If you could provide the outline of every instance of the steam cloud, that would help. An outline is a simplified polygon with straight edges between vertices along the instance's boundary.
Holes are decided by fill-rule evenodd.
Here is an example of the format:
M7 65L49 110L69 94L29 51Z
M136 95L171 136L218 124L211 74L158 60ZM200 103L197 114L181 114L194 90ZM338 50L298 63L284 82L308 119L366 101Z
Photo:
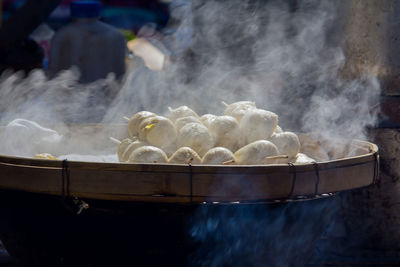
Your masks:
M180 53L172 53L170 64L164 72L149 71L139 59L135 61L135 71L127 74L121 85L111 76L87 85L78 83L79 74L76 69L61 72L55 79L49 81L41 70L33 71L25 78L19 73L4 73L0 79L1 122L4 124L15 118L20 117L47 124L58 122L97 121L102 120L108 123L122 123L121 117L131 115L140 110L148 110L164 114L169 106L175 107L184 104L192 107L199 113L222 113L221 101L230 102L241 100L255 100L258 106L276 112L280 117L280 124L286 130L313 132L326 135L365 139L363 132L366 126L374 125L376 121L376 110L370 110L377 102L380 88L376 78L367 74L357 80L344 80L340 75L345 59L342 47L344 43L340 28L345 21L339 14L346 1L243 1L226 1L178 1L173 7L172 14L182 22L175 35L166 37L166 45ZM186 51L176 46L179 41L187 46Z
M380 87L376 77L367 73L355 80L344 79L341 74L345 61L342 29L346 21L340 15L346 0L330 1L311 0L263 1L233 0L225 1L179 1L174 5L173 16L182 22L174 35L166 37L165 46L173 49L170 63L165 71L157 72L147 69L138 58L135 62L134 71L127 74L121 84L113 76L85 85L78 83L79 73L75 70L62 71L55 79L48 80L42 71L36 70L25 77L20 73L4 72L0 78L0 101L1 123L5 124L16 118L30 119L43 124L90 121L101 121L108 123L123 123L122 116L129 116L140 110L147 110L162 114L166 113L168 106L188 105L199 113L222 113L221 101L230 102L245 100L256 100L257 106L277 113L283 130L313 132L328 138L339 137L365 139L365 127L374 125L377 119L376 110L370 110L378 101ZM329 206L314 204L318 207L301 211L290 218L284 212L267 223L265 212L273 212L259 207L249 209L245 206L232 212L227 208L217 215L210 210L200 210L190 228L193 239L204 244L218 245L214 250L199 250L193 257L194 265L205 266L234 266L242 263L251 266L263 266L271 256L265 249L282 241L276 239L264 229L279 232L284 242L299 245L304 240L296 235L301 231L312 232L312 227L321 227L311 213L330 212L327 217L334 215L335 209ZM285 266L295 247L285 248L278 247L278 253L288 253L277 266ZM259 262L240 261L237 255L256 258ZM306 218L313 218L313 224L307 224ZM187 46L184 50L180 45Z
M237 1L194 1L192 7L192 16L187 14L187 2L182 17L182 24L177 32L187 34L186 38L191 38L191 46L185 53L174 56L173 61L165 72L152 72L142 67L135 73L130 74L107 118L119 118L123 113L130 114L143 109L164 113L168 105L174 107L185 104L190 106L200 113L214 113L219 114L224 110L219 101L232 102L246 99L257 101L257 106L276 112L280 117L280 124L285 129L296 131L313 132L329 137L345 136L349 138L365 139L364 128L376 124L376 109L370 109L378 103L380 88L377 78L369 74L363 74L358 80L349 80L342 77L343 67L346 59L343 52L344 36L340 29L346 21L339 14L346 4L345 1ZM191 32L186 30L188 26L193 25L195 35L190 36Z
M241 205L203 206L199 207L191 222L190 233L193 242L201 244L198 250L189 257L189 266L269 266L303 266L310 259L315 241L326 229L326 225L331 221L338 209L338 198L334 197L330 199L323 199L299 203L291 203L268 205Z

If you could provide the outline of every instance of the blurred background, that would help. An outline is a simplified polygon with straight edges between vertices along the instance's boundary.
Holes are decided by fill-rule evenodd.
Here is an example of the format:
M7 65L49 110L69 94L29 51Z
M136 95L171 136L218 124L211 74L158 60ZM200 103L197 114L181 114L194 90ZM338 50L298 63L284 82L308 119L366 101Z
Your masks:
M54 33L62 27L71 22L70 9L71 0L57 0L53 1L43 0L2 0L0 3L0 72L6 69L29 71L36 68L47 68L47 61L42 61L48 57L50 49L50 41ZM160 33L167 32L172 32L174 28L168 27L171 1L167 0L101 0L102 7L100 15L100 21L104 22L114 27L122 32L127 41L131 40L138 35L153 35L152 38L160 38ZM142 29L152 29L146 31Z
M335 222L319 240L314 253L314 266L363 266L376 264L382 266L400 266L400 194L400 168L398 162L400 147L400 34L398 24L400 0L342 0L330 1L308 0L168 0L112 1L102 1L100 20L112 26L122 33L126 41L142 38L157 46L157 40L161 40L159 49L166 52L173 62L164 72L152 72L143 67L129 77L122 87L115 85L113 79L105 79L88 87L75 83L74 75L65 74L48 82L41 72L33 72L26 80L16 75L9 75L0 84L0 113L11 112L11 117L4 117L3 122L18 115L34 120L47 120L58 111L73 121L80 121L89 104L94 103L96 117L89 120L101 121L109 102L102 92L116 88L120 92L108 113L109 122L144 109L161 112L169 105L176 106L187 104L200 113L221 109L220 100L231 102L252 98L279 115L285 129L319 130L328 134L359 138L360 134L379 145L383 172L379 185L361 191L351 192L340 199L340 211ZM0 73L6 69L30 71L37 68L46 70L51 38L60 28L70 22L70 1L52 0L2 0L1 4L0 51ZM51 93L58 90L82 93L59 97ZM92 100L90 92L100 92L97 99ZM242 231L244 238L250 232L246 225ZM366 132L364 128L378 125ZM375 116L379 108L381 118ZM239 248L250 247L243 243ZM43 113L43 106L50 111ZM322 262L333 264L317 265Z
M165 27L168 21L168 6L170 1L164 0L102 0L103 9L101 15L101 20L118 28L128 30L137 33L142 26L148 23L153 23L159 30ZM62 0L58 6L51 12L50 16L46 19L45 23L49 25L52 29L56 30L70 21L70 12L69 7L71 0ZM2 23L6 22L18 9L24 5L27 0L2 0Z

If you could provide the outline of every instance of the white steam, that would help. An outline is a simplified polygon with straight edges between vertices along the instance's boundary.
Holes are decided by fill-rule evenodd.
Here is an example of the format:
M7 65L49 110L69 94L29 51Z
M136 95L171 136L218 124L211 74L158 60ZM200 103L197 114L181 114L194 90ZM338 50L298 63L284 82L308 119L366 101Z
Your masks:
M137 58L134 62L134 70L126 76L120 84L113 75L90 84L83 85L78 82L79 73L75 70L63 71L53 80L48 80L42 71L33 71L26 78L20 73L4 73L0 78L0 108L2 125L16 118L25 118L47 125L58 123L79 122L123 123L122 116L129 116L143 109L165 115L168 106L188 105L200 114L209 113L222 114L221 100L228 103L241 100L251 100L256 102L258 107L270 110L279 115L279 123L285 130L313 132L330 137L341 136L365 139L363 132L366 126L374 125L376 121L376 110L371 112L371 107L376 105L380 87L375 77L365 75L357 80L346 80L340 76L345 62L342 31L343 19L340 15L340 5L344 5L345 1L320 1L316 0L294 1L243 1L239 0L215 1L179 1L173 12L174 19L181 22L175 34L166 37L164 44L173 51L167 68L163 71L151 71Z
M339 16L340 2L326 1L232 1L213 1L195 2L192 7L193 13L189 21L186 9L182 26L177 30L186 29L190 24L195 28L191 46L185 53L174 56L168 68L163 72L152 72L140 65L137 72L130 74L115 103L115 108L108 113L108 118L118 118L125 113L131 114L144 109L164 113L167 106L189 105L199 113L221 113L223 108L219 101L232 102L242 100L255 100L259 107L274 111L280 116L280 123L285 129L318 133L329 137L342 136L365 139L363 132L366 126L374 125L376 121L376 109L372 109L378 102L380 87L376 77L365 74L357 80L346 80L341 76L346 59L343 52L344 35L338 27L342 26L344 18Z
M175 108L181 105L186 105L192 108L200 115L207 113L223 114L222 100L228 103L243 100L255 101L258 107L272 111L279 115L279 124L284 130L312 132L328 138L339 137L365 139L364 128L376 124L376 110L371 109L378 101L380 87L376 77L366 74L356 80L346 80L341 75L345 64L343 26L345 22L340 12L341 6L346 4L346 0L337 1L305 0L271 0L267 1L231 0L227 1L209 0L198 0L189 5L189 1L179 1L181 7L174 10L173 19L181 18L181 22L174 36L167 36L164 43L168 48L173 49L168 67L163 71L150 71L138 58L134 63L134 69L120 84L111 76L87 85L79 84L76 70L62 72L51 81L40 71L34 71L25 78L19 73L4 73L0 78L0 108L2 124L6 124L16 118L30 119L45 125L73 122L86 122L123 123L122 116L129 116L144 109L163 115L169 106ZM204 245L192 256L193 266L287 266L293 261L301 258L305 252L297 249L312 245L310 238L315 229L321 230L336 212L332 203L308 201L309 207L302 209L293 204L294 208L280 209L266 208L262 205L242 206L232 211L228 207L221 210L200 210L195 218L191 228L192 239ZM97 135L91 130L80 133L80 142L63 145L69 150L64 153L102 153L101 145L116 149L115 145L109 143L107 135ZM0 145L0 154L5 151Z

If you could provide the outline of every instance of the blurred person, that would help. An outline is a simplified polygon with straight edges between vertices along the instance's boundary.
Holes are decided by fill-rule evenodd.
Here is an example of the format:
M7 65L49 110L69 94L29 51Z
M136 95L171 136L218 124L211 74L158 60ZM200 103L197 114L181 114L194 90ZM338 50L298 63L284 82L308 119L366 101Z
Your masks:
M24 4L13 13L4 23L0 29L0 73L6 69L23 70L27 72L35 68L41 68L44 55L42 48L28 37L49 15L62 0L27 0Z

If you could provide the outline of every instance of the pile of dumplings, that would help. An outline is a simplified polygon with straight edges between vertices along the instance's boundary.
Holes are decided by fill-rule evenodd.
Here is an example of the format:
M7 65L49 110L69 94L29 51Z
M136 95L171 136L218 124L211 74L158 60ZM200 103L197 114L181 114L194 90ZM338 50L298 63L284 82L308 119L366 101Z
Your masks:
M226 107L223 116L208 114L201 116L187 106L181 106L175 109L169 108L168 118L148 111L141 111L133 115L128 122L128 130L130 137L121 141L118 147L118 157L120 162L145 163L196 164L217 165L226 164L249 165L303 163L315 161L304 154L300 153L300 144L298 136L292 132L285 132L278 125L278 115L272 112L257 108L255 102L245 101L228 104L224 103Z

